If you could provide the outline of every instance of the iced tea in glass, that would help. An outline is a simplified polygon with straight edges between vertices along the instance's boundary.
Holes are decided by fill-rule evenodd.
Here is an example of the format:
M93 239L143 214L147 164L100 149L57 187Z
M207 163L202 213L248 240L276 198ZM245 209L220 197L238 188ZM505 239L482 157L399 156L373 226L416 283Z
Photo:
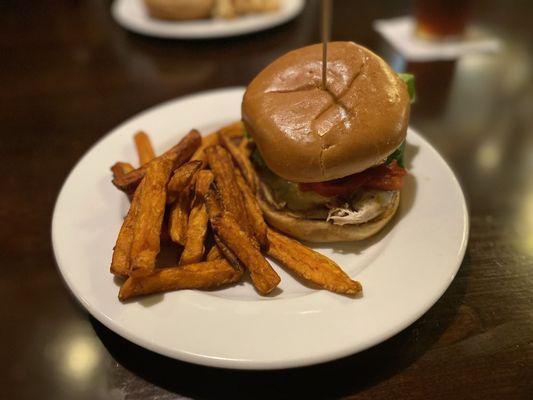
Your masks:
M471 16L473 0L414 0L414 15L416 19L416 34L421 37L431 39L441 39L456 38L462 36L469 20Z

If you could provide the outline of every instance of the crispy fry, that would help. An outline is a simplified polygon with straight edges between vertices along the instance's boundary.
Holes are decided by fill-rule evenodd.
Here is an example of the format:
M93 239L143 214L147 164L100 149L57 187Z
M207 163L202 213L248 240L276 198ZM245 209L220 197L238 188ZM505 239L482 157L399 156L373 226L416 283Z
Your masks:
M214 235L214 239L215 243L218 248L219 252L222 256L224 258L236 269L241 270L239 271L244 271L244 268L242 264L235 254L229 249L219 237L218 235Z
M210 147L205 150L209 165L214 175L217 188L221 198L223 207L237 219L238 219L243 230L250 235L252 234L243 200L236 180L234 167L229 154L223 147L217 145Z
M263 256L250 236L242 230L237 222L229 212L223 211L220 215L211 217L210 214L210 221L213 228L224 244L231 250L250 272L250 275L254 286L260 294L265 295L271 292L280 283L280 278Z
M111 168L112 173L114 178L117 177L121 177L134 170L134 168L130 163L122 162L116 162Z
M160 156L121 177L115 177L112 182L119 189L127 193L133 193L141 181L150 165L157 160L162 159L173 161L173 168L176 168L188 161L191 156L201 144L201 136L197 130L191 130L179 143Z
M245 132L245 128L243 122L241 121L237 121L233 123L232 123L221 128L217 133L220 133L227 137L231 139L243 137Z
M247 183L251 188L253 193L255 194L257 185L256 180L256 176L251 162L249 158L242 152L239 149L228 137L223 134L221 129L219 132L219 140L222 146L228 151L238 167Z
M202 161L189 161L181 166L175 170L173 175L167 186L168 192L179 192L185 189L190 183L194 174L200 170L202 166Z
M116 241L113 251L112 260L110 268L110 272L114 274L114 275L126 277L129 275L130 265L130 253L132 245L136 219L139 206L139 202L141 186L140 185L136 191L127 214L123 222Z
M173 166L173 161L165 158L159 158L149 166L141 185L139 197L139 203L137 212L130 256L130 276L144 276L149 274L154 270L156 257L160 250L160 242L161 228L165 210L166 188Z
M245 155L249 160L249 158L252 152L253 146L253 142L252 142L247 138L245 137L244 136L238 146L239 151Z
M140 131L134 135L134 141L136 148L138 156L139 161L139 165L143 165L155 158L155 153L149 137L145 132Z
M202 143L200 147L194 153L191 158L191 161L206 161L206 157L204 151L206 148L214 145L219 144L218 141L218 137L216 132L214 132L202 138Z
M195 175L202 167L202 161L190 161L177 168L174 173L167 186L167 205L175 201L179 193L185 189L189 185L193 179Z
M242 194L249 222L252 228L253 234L262 249L267 249L268 245L267 232L267 226L264 220L263 215L256 198L242 176L240 171L236 171L236 180Z
M148 276L139 278L128 278L120 289L118 297L122 301L138 296L174 290L185 289L211 289L239 281L242 275L242 271L236 271L225 259L220 259L212 261L186 265L181 267L176 267L160 268L154 273Z
M267 254L304 279L332 292L353 295L362 292L362 287L360 283L351 279L335 262L305 246L297 241L289 238L271 229L268 229L268 238L270 242L269 250Z
M223 211L218 194L214 189L210 189L203 198L205 202L209 220L211 221L212 219L217 217L221 217ZM218 248L219 252L236 268L243 269L242 265L238 259L227 247L218 236L214 233L213 237L215 244Z
M211 248L206 257L206 259L207 261L211 261L224 258L224 257L216 243L211 247Z
M201 146L196 151L191 158L191 160L197 160L206 161L206 157L204 151L205 148L218 144L219 144L218 137L218 132L223 131L224 135L229 138L237 138L243 136L245 131L243 123L239 121L221 128L219 131L211 133L203 137Z
M217 195L217 193L214 189L210 189L206 194L204 197L207 208L208 215L210 219L221 215L223 210L221 206L220 201Z
M120 179L128 173L134 170L134 168L131 164L123 162L116 162L111 168L111 170L113 174L113 179L117 178ZM133 192L131 193L127 193L128 198L131 202L133 198Z
M178 198L171 206L169 220L169 232L172 242L182 245L185 245L190 205L190 190L186 189L179 193Z
M214 176L212 172L208 170L202 170L198 172L195 187L195 193L198 198L203 199L210 189L212 183L214 179Z
M205 202L207 207L208 215L210 221L215 218L219 218L222 216L223 210L220 204L216 191L212 189L205 195ZM233 267L244 271L242 264L237 257L225 244L215 232L214 237L215 245L217 246L220 252L230 263Z
M198 262L202 260L205 249L204 241L207 233L208 221L207 209L204 201L204 197L209 190L214 178L212 172L207 170L202 170L196 175L195 192L195 196L190 214L188 220L187 232L186 232L184 249L181 256L180 265L184 265Z
M180 260L180 265L185 265L200 262L203 258L205 249L204 242L207 231L208 219L205 203L201 200L196 202L192 208L189 217L184 248Z
M245 129L244 128L244 124L240 121L236 121L219 129L219 133L220 132L231 139L242 137L244 136Z

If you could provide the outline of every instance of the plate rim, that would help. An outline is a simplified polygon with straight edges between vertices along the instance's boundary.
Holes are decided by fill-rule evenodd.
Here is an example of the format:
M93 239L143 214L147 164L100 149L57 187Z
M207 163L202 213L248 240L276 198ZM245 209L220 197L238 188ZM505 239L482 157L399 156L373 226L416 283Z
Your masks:
M243 91L244 87L226 87L203 91L167 100L150 107L128 118L110 130L89 147L70 170L63 182L56 198L52 216L51 231L52 247L58 273L73 296L92 316L109 329L131 342L141 347L162 355L182 361L204 366L245 370L268 370L293 368L319 364L342 358L361 352L382 342L399 333L412 324L428 311L442 296L449 287L455 278L463 261L467 248L470 230L470 224L469 209L462 186L453 170L442 155L433 147L431 143L414 128L409 127L409 131L417 135L418 139L424 142L433 155L441 160L461 194L461 206L463 227L459 250L453 272L449 280L444 284L439 292L434 294L429 302L417 312L406 318L392 329L384 329L380 335L375 335L363 344L347 346L342 350L317 356L305 357L295 360L274 362L268 361L225 359L189 352L184 350L170 349L131 333L94 306L80 293L75 289L74 285L63 271L57 250L58 220L57 215L60 204L60 200L72 175L77 168L93 150L98 145L130 122L169 104L176 102L186 102L202 97L225 93L229 94L234 92Z
M111 7L111 13L114 20L118 25L127 30L134 33L149 37L153 37L165 39L200 40L205 40L227 38L243 36L268 30L283 25L296 18L302 13L306 5L306 0L294 0L298 2L293 12L286 15L281 15L278 19L266 24L256 27L251 27L244 29L231 29L226 32L211 32L207 34L190 32L163 32L151 27L141 27L129 21L123 14L120 8L123 2L129 0L113 0Z

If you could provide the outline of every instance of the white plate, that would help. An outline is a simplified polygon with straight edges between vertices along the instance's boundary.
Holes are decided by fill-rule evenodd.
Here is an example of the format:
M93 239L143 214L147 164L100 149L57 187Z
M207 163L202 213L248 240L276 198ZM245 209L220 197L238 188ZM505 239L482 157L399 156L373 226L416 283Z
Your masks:
M359 352L392 336L411 324L432 306L451 283L464 256L468 233L468 214L461 188L449 167L437 152L415 131L409 129L407 155L410 174L403 190L400 210L396 219L384 233L367 242L314 247L319 251L335 260L354 278L360 280L364 287L364 296L354 299L306 287L275 265L282 279L280 294L270 297L260 297L248 282L218 292L182 291L148 297L141 301L121 305L117 298L118 287L109 271L113 245L127 207L126 197L112 186L109 167L118 160L136 162L132 136L140 128L150 133L158 153L176 143L192 126L204 133L239 118L243 88L231 88L194 95L158 105L126 121L93 146L72 170L57 199L52 226L53 246L60 272L71 291L92 315L109 328L138 345L167 356L194 363L212 366L245 369L270 369L301 366L327 361Z
M183 39L205 39L227 37L242 35L269 29L287 22L301 13L305 5L305 0L282 0L280 10L275 12L242 16L231 20L223 19L211 19L187 21L166 21L150 18L146 10L142 0L115 0L112 6L112 14L115 20L123 27L134 32L150 36Z

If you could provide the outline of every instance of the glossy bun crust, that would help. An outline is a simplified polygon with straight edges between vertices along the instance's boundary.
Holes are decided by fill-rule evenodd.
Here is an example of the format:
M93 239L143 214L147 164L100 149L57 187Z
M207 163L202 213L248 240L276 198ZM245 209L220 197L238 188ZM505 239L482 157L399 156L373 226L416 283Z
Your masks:
M285 179L296 182L319 182L343 177L364 170L381 162L399 146L405 138L409 119L410 101L406 85L385 61L369 50L352 42L330 42L328 48L327 90L321 89L322 45L313 45L295 50L284 55L265 68L249 85L243 98L242 109L243 122L253 138L267 166L275 173Z

